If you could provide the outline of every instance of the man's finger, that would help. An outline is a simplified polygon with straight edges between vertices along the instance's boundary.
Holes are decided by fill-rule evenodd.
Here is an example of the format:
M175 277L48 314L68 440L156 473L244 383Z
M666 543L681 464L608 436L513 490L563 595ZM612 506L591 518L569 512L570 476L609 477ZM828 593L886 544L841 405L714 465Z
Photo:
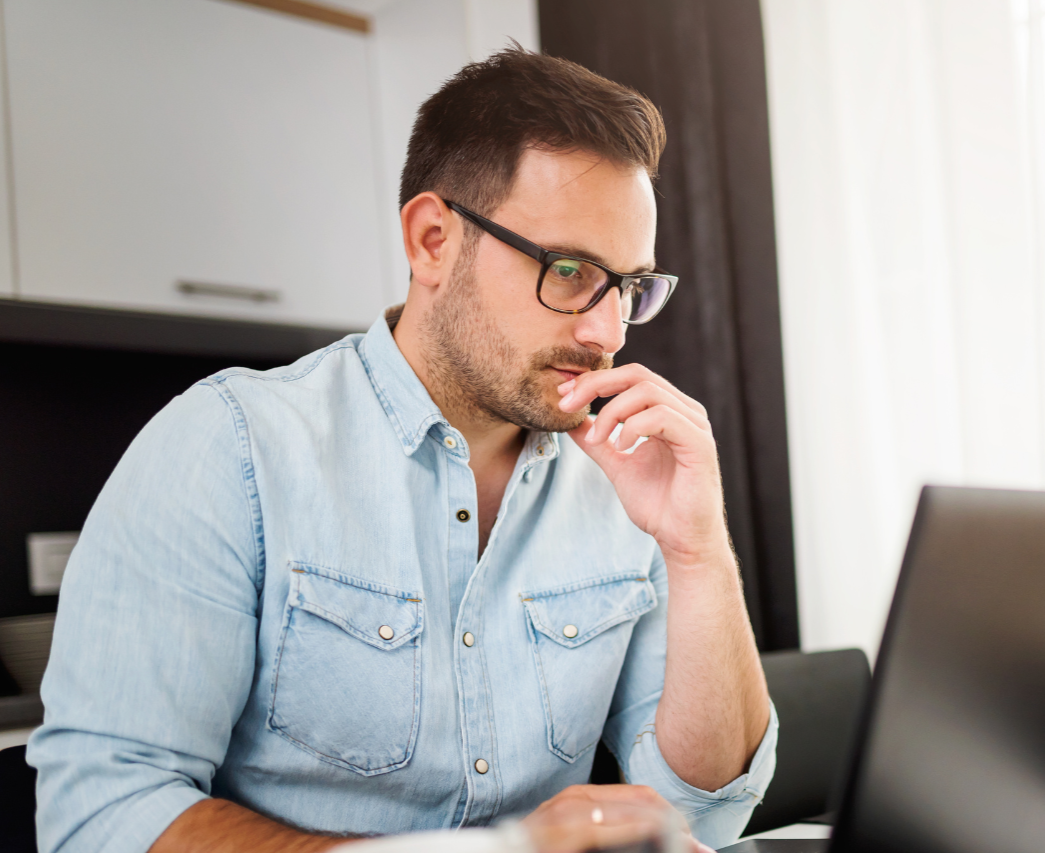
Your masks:
M588 371L558 387L563 397L562 403L569 411L578 411L598 397L604 397L616 395L641 382L648 381L662 388L688 407L707 417L705 406L680 391L662 377L640 365L626 365L622 367L605 370Z
M590 443L586 439L595 422L594 418L589 416L580 426L569 432L570 436L580 449L595 461L611 480L617 467L620 463L620 455L610 443L606 442L595 444ZM597 786L601 787L612 787L610 786Z
M716 459L714 442L709 433L695 426L684 416L672 407L658 405L633 415L624 422L615 443L615 450L622 452L630 448L642 437L661 440L669 445L678 461L690 455L693 462L706 461L709 452ZM611 443L607 442L600 446L609 447Z
M677 411L699 428L710 433L711 426L705 415L692 408L683 405L665 389L646 380L620 394L613 400L604 406L598 415L588 441L597 444L607 440L618 424L623 422L642 411L657 405L665 405Z

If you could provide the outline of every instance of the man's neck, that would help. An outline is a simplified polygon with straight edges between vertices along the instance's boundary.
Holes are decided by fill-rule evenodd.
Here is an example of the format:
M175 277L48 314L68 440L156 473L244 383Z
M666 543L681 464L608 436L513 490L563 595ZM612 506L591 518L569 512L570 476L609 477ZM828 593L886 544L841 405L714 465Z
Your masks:
M420 322L419 311L409 300L402 307L398 316L389 317L396 345L450 425L465 437L472 458L489 459L509 453L514 460L526 439L525 432L521 427L491 415L449 388L433 368L438 357L426 344Z
M393 337L402 354L448 422L464 436L468 444L472 461L485 468L493 459L509 455L514 463L525 440L525 432L521 427L493 417L447 389L432 368L435 357L426 346L417 310L408 299L392 329Z
M469 465L475 477L478 507L479 538L478 557L484 552L509 480L525 441L526 433L521 427L492 417L473 406L460 404L460 395L448 393L431 369L433 361L426 348L415 308L408 301L392 330L397 346L448 422L463 435L468 444L470 455Z

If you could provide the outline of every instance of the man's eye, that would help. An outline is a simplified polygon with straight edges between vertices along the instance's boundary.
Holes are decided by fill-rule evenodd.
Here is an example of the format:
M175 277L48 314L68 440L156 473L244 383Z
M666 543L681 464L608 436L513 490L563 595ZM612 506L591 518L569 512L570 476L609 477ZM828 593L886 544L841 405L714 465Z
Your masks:
M562 278L568 278L576 276L580 271L580 265L575 263L563 262L553 264L552 269L555 274Z

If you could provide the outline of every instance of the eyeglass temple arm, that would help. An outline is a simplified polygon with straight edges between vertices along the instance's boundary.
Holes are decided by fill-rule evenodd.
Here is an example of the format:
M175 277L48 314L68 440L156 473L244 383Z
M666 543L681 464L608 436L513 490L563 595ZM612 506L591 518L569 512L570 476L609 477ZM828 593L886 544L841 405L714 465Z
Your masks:
M543 248L534 243L494 222L483 217L452 201L444 200L447 206L499 240L520 251L543 264L547 253Z

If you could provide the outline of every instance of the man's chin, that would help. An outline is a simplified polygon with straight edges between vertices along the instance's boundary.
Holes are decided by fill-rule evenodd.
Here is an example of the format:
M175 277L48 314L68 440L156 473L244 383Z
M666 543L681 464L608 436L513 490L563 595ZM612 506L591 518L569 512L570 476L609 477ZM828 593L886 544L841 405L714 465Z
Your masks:
M579 427L585 422L588 411L587 407L583 411L576 413L562 413L559 424L553 429L545 430L551 432L564 433L569 432Z
M553 433L565 433L573 430L583 424L589 411L589 406L580 412L572 413L563 412L556 407L549 407L547 411L537 416L527 419L527 423L517 424L528 429Z
M564 412L559 407L558 402L562 399L555 386L550 387L539 379L532 378L524 383L510 404L499 407L494 413L502 419L525 429L554 433L564 433L575 429L583 423L590 410L590 405L578 412Z

